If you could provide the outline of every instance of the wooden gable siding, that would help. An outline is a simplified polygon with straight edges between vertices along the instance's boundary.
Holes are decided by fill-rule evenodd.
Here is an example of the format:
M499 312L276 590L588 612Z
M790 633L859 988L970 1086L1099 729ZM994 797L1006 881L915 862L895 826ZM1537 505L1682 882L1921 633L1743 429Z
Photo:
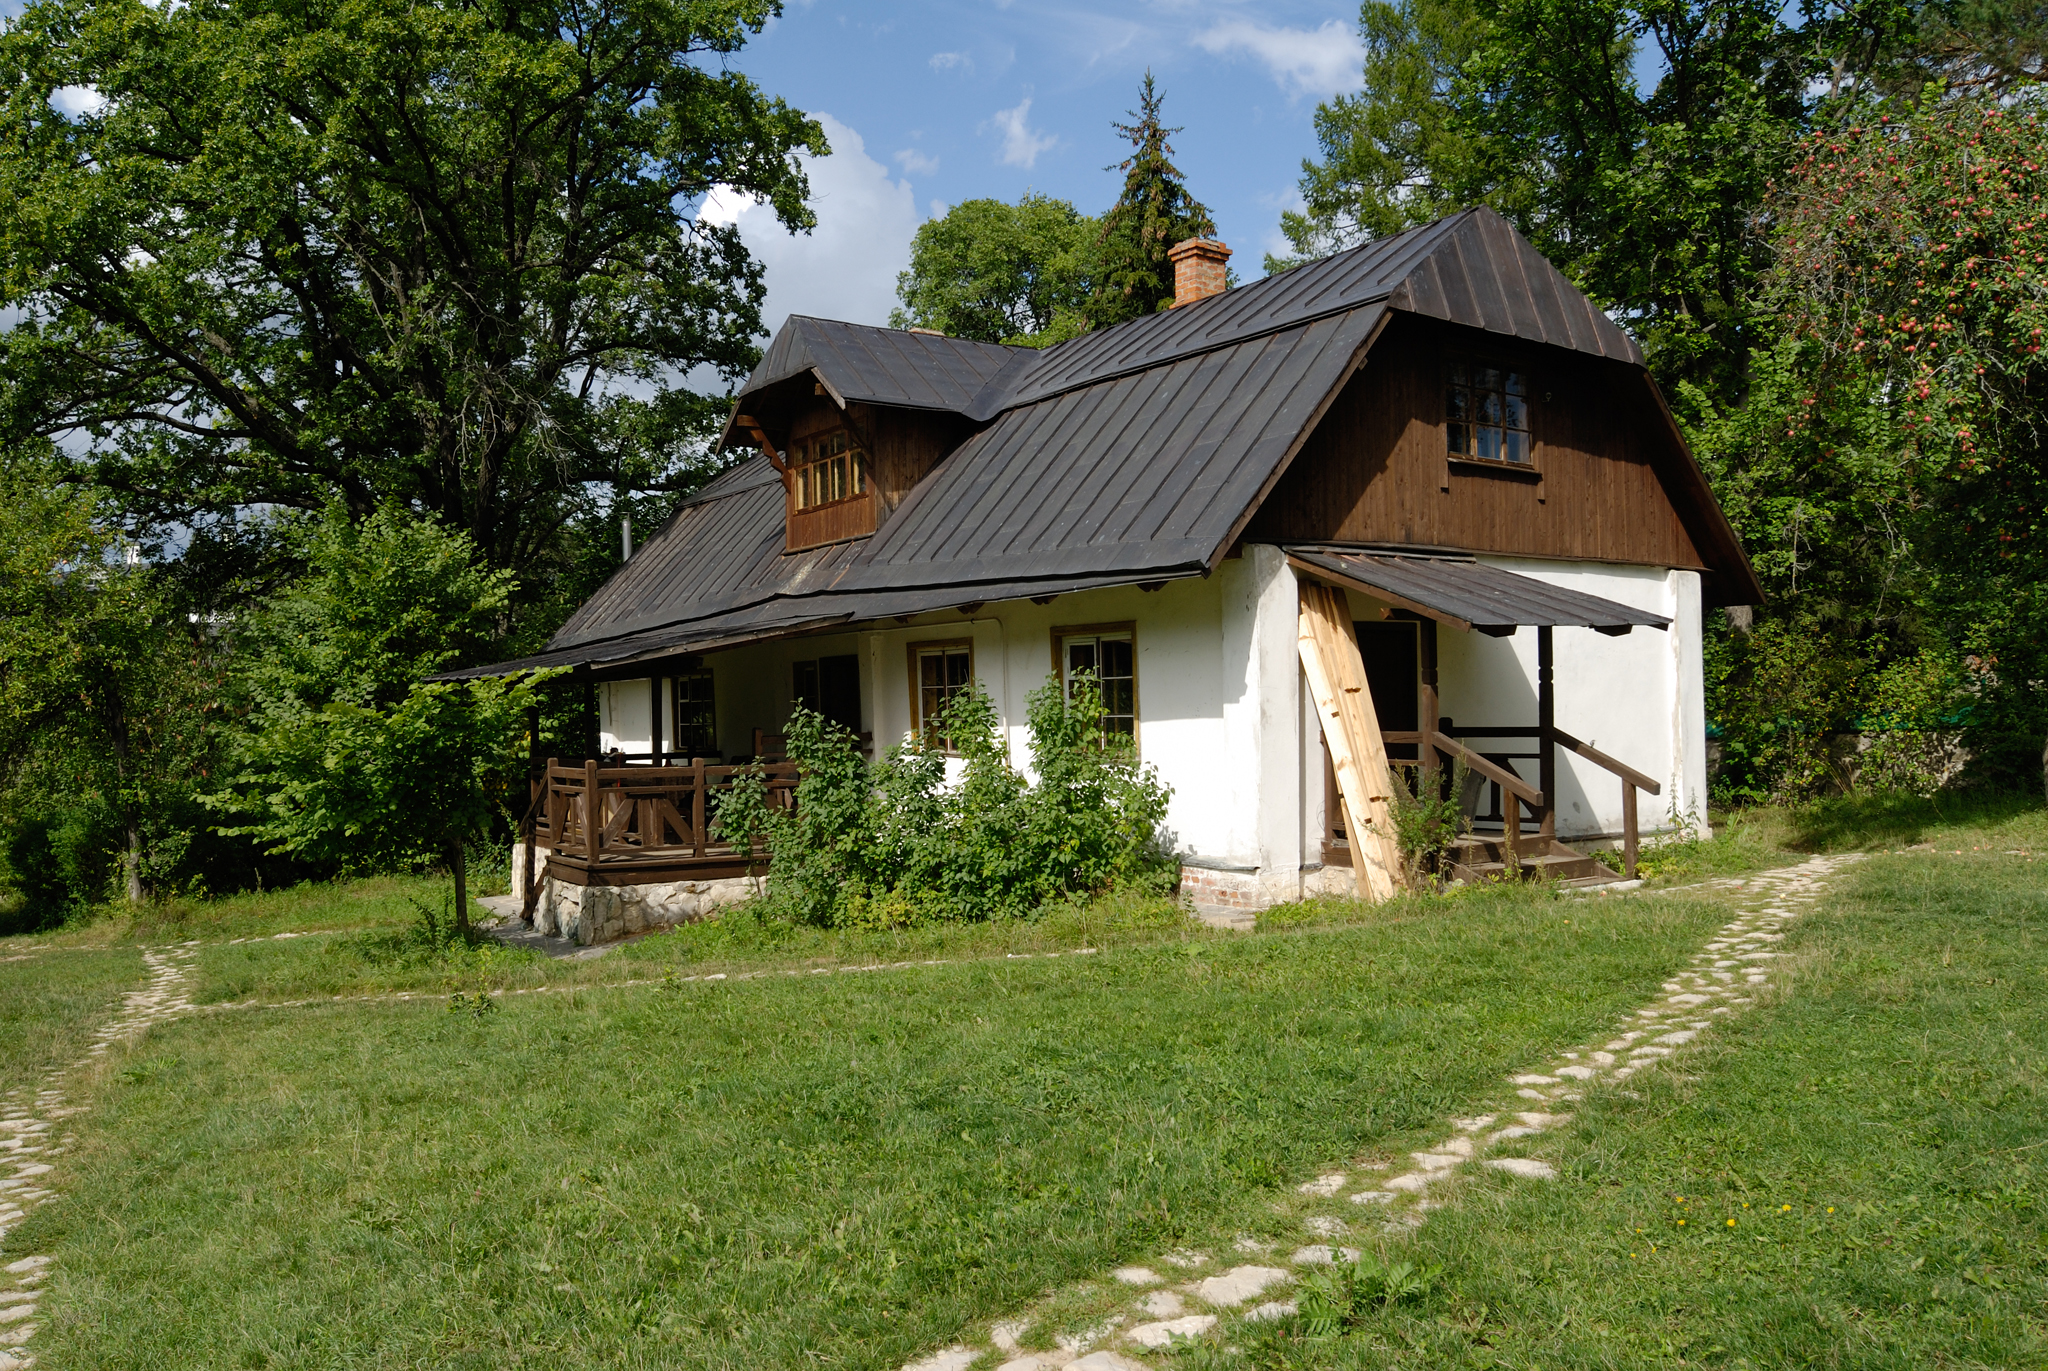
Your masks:
M1336 542L1410 546L1550 558L1698 568L1703 562L1651 461L1656 445L1671 443L1637 370L1621 363L1410 316L1396 316L1253 519L1243 537L1260 542ZM1445 430L1445 367L1454 355L1516 367L1530 375L1535 461L1527 471L1447 459Z
M972 432L975 426L957 416L937 412L898 409L854 403L843 413L826 397L802 408L790 423L787 442L790 449L811 438L844 427L868 457L868 490L863 494L809 510L796 510L794 490L786 484L787 549L792 552L872 535L921 479Z

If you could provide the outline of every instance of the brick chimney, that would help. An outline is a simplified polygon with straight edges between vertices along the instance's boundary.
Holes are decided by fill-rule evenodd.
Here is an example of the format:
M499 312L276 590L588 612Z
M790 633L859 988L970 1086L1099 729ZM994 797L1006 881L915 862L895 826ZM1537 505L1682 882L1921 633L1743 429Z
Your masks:
M1173 304L1176 308L1225 292L1226 287L1226 262L1232 251L1221 242L1191 238L1170 248L1169 257L1175 268L1175 288Z

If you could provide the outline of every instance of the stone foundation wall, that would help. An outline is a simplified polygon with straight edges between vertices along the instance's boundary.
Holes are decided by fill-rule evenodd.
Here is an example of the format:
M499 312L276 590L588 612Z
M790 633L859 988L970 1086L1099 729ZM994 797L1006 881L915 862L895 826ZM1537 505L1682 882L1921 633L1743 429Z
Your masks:
M754 897L757 885L751 878L731 878L620 886L581 886L549 879L535 910L535 928L545 934L569 939L581 945L592 945L715 917L720 909Z
M536 871L545 882L535 908L534 927L539 932L587 946L716 917L719 910L757 895L757 881L746 877L694 880L619 886L583 886L544 877L545 849L536 849ZM516 897L524 896L524 847L514 844L510 893Z

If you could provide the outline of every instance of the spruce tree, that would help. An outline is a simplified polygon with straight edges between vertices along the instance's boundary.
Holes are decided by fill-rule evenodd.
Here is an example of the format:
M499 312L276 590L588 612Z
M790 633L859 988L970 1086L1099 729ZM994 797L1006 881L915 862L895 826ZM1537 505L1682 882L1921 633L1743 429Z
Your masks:
M1173 270L1167 254L1174 245L1187 239L1213 237L1217 231L1208 210L1190 195L1181 172L1172 164L1169 136L1182 130L1163 126L1160 116L1163 100L1148 69L1142 86L1139 110L1128 112L1134 123L1112 125L1134 146L1131 156L1111 169L1125 172L1125 184L1117 202L1104 217L1097 290L1089 312L1092 326L1102 327L1153 313L1172 302Z

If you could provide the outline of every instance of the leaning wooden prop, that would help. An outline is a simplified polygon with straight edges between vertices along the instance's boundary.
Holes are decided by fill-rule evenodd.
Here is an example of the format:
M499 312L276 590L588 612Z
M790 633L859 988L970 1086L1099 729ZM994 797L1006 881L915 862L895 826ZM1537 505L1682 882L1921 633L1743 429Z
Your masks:
M1343 592L1327 586L1306 582L1300 586L1299 650L1345 808L1345 831L1349 837L1358 898L1375 903L1391 898L1401 884L1401 865L1391 804L1393 782L1374 704Z

